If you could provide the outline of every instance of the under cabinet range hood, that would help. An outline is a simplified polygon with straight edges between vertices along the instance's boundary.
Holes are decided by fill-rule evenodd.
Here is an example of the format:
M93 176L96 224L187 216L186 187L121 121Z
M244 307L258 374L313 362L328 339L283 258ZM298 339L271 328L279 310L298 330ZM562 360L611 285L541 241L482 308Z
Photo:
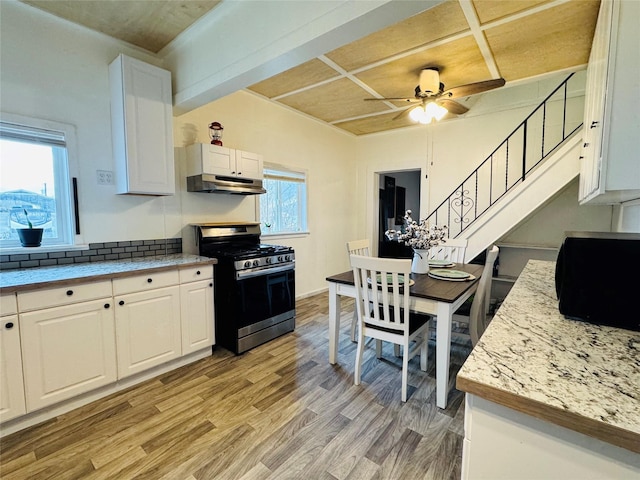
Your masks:
M267 193L263 187L262 180L207 174L204 173L187 177L187 191L191 192L214 193L218 193L242 195L253 195Z

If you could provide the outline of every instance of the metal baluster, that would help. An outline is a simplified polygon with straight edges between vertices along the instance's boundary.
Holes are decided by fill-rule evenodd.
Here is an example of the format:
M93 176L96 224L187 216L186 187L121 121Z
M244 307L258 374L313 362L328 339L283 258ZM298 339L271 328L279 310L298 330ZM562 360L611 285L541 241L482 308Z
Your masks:
M523 129L523 147L522 168L522 181L524 182L526 174L526 161L527 143L528 123L525 121Z

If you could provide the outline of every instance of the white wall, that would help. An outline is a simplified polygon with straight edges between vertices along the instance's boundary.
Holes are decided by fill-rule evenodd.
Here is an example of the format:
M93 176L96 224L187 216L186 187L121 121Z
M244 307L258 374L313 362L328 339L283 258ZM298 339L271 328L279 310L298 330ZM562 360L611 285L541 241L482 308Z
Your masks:
M502 238L501 242L518 245L532 245L558 248L564 239L566 231L594 231L605 232L612 231L612 217L613 207L606 205L578 205L578 197L579 181L575 179L532 216L526 219L514 229Z
M507 109L497 114L479 101L465 119L439 124L438 128L418 126L356 138L245 92L238 92L175 119L175 142L178 147L194 140L208 141L206 124L218 120L225 126L224 144L262 153L267 161L304 168L309 173L309 235L273 241L294 246L298 257L298 295L307 294L325 288L325 276L349 268L344 249L346 241L373 235L377 217L377 182L375 172L421 169L422 217L431 197L454 177L462 174L467 152L447 149L463 143L478 159L502 139L513 124L502 120L518 114ZM174 197L121 196L115 194L115 186L97 186L96 170L114 170L111 136L108 65L120 52L159 65L158 59L140 50L44 13L16 1L1 1L0 6L0 107L2 111L72 124L76 127L80 166L79 185L81 229L86 242L163 238L181 236L187 223L208 220L253 220L255 216L255 199L193 194L182 191ZM631 205L621 210L617 228L639 230L638 207ZM505 89L507 100L521 106L540 96L535 87L528 86L529 96ZM177 155L177 187L182 188L181 161Z
M613 231L622 232L627 232L640 233L640 200L633 200L614 208L614 222Z
M308 234L292 236L263 238L263 242L290 245L296 250L296 286L298 296L326 288L325 277L348 268L343 264L346 257L345 243L355 237L356 229L353 219L357 217L354 182L355 174L355 140L353 136L295 113L248 92L240 91L180 116L174 118L175 145L186 145L194 142L209 143L207 124L219 121L224 127L222 139L224 146L260 153L265 161L307 171L308 184ZM260 196L239 197L235 196L186 192L184 174L180 174L183 224L235 220L256 221L256 203Z
M6 112L71 124L76 128L80 172L78 180L81 231L85 242L93 242L174 237L180 233L179 207L175 203L179 197L124 196L115 194L115 186L97 186L96 170L114 171L111 136L110 99L108 77L108 65L121 52L151 63L158 63L150 55L104 36L61 20L19 2L1 1L0 14L0 110Z
M462 117L437 123L358 137L358 171L360 198L359 210L367 213L358 222L359 236L376 238L377 199L372 196L376 183L375 172L407 168L422 168L420 219L437 207L474 168L491 153L568 75L564 74L546 78L534 83L507 88L485 94L477 101L472 102L460 101L470 106L470 111ZM600 210L578 209L577 194L574 204L564 203L564 218L582 218L585 224L589 224L591 216L595 215L593 222L598 225L611 224L610 210L603 221ZM570 84L571 102L577 106L571 120L574 126L582 122L582 105L584 101L584 72L577 72ZM414 211L414 218L419 216Z

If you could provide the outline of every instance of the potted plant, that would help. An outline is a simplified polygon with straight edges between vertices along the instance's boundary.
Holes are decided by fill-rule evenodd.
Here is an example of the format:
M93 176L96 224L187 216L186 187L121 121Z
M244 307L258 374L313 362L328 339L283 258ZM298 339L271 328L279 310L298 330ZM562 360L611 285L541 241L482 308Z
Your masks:
M23 209L24 214L29 228L25 228L17 229L17 231L22 247L37 247L41 245L42 238L43 234L43 228L34 228L32 223L29 219L27 210Z
M387 230L385 234L389 240L395 240L411 247L414 251L414 255L412 265L412 272L417 273L427 273L429 270L428 257L428 252L430 248L446 242L448 230L447 226L438 226L434 225L430 226L425 220L420 220L419 223L411 218L411 210L407 210L404 217L405 223L403 231Z

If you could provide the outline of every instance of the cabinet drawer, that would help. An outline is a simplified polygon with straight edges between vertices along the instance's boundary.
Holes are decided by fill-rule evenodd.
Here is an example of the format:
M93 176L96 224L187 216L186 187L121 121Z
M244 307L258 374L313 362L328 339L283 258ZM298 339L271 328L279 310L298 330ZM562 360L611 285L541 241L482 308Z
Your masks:
M17 312L17 307L16 298L15 294L6 294L0 296L0 314L1 316L16 314Z
M139 275L123 278L118 278L113 280L113 294L117 295L143 291L175 285L179 284L179 276L177 268L176 270L149 273L144 275Z
M213 265L202 265L202 266L183 268L179 270L179 275L180 283L187 283L196 281L209 279L213 278Z
M110 279L96 282L70 285L62 287L24 292L18 292L17 299L20 312L24 312L77 303L86 301L99 299L112 296L111 283Z

